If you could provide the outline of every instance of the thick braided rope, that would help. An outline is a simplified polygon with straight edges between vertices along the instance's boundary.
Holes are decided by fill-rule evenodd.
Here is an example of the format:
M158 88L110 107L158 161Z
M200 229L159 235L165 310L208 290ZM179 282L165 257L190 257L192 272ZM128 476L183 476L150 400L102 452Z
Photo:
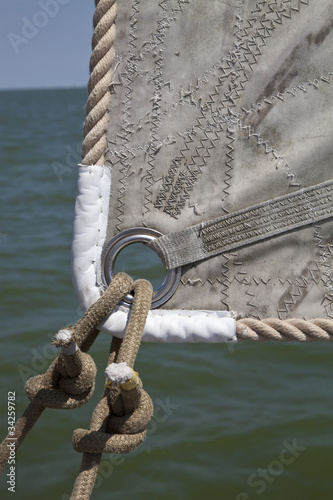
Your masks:
M143 442L146 435L146 427L153 413L153 407L151 399L142 388L142 383L139 378L137 385L130 389L125 389L119 384L106 388L103 397L97 406L93 414L89 430L77 429L73 435L73 445L76 451L83 453L81 468L73 489L71 500L89 500L95 481L102 453L116 453L123 454L132 451ZM144 280L137 280L134 284L134 301L123 341L114 338L112 342L109 360L109 364L126 362L129 367L133 368L138 351L146 319L151 305L152 289L150 283Z
M272 318L268 318L263 320L258 320L250 318L245 318L236 321L236 333L239 340L265 341L272 340L283 342L293 341L308 342L319 340L328 341L333 341L333 321L321 318L309 320L293 319L281 320Z
M104 293L87 311L82 318L78 320L72 328L74 334L79 347L81 347L82 351L86 353L87 347L90 343L90 338L91 332L94 336L94 330L101 321L106 318L125 296L131 291L133 284L133 280L125 273L119 272L112 280L109 286Z
M27 396L31 401L23 414L18 420L14 428L0 446L0 473L8 463L9 453L8 443L14 444L16 450L21 444L40 416L45 408L66 409L76 408L82 405L89 400L93 393L95 385L96 369L95 363L89 355L81 352L78 348L75 354L69 356L65 356L61 353L52 363L45 374L36 376L31 378L26 382L25 391Z
M90 61L90 77L88 85L88 89L89 95L86 107L86 119L84 125L84 139L82 147L82 164L87 165L104 165L104 155L107 143L105 134L108 122L108 115L107 113L110 100L110 87L112 75L111 68L114 57L114 51L113 46L115 35L115 20L117 12L117 7L116 0L95 0L96 9L94 15L94 34L92 40L92 53Z
M93 392L96 373L96 367L91 357L86 353L96 336L96 327L132 289L133 281L126 273L118 273L113 279L105 293L88 310L83 317L72 327L68 327L78 348L74 354L66 356L60 354L52 363L45 374L33 377L26 382L26 393L31 401L23 414L16 423L15 428L4 440L0 446L0 474L8 462L10 451L7 443L15 443L15 450L19 447L46 407L62 409L70 409L80 406L89 400Z
M98 453L83 453L80 472L75 482L72 495L72 498L83 498L84 493L86 492L88 499L94 486L102 454ZM115 362L122 342L122 340L113 336L110 351L108 365ZM97 411L98 405L96 409L96 418L94 418L95 412L94 413L90 427L90 429L98 430L98 424L101 431L105 428L102 423L98 421L98 416L102 412ZM108 394L108 389L105 387L103 398Z
M119 351L116 361L118 363L126 361L129 367L133 368L140 344L143 331L151 304L152 296L152 288L150 283L145 280L138 280L135 282L134 293L134 299L131 313L124 338Z
M14 443L15 445L15 450L18 448L27 435L39 418L44 411L45 407L32 403L30 403L22 415L17 421L15 426L14 433L10 433L3 441L0 446L0 473L3 471L8 462L10 455L10 448L6 445Z
M78 375L71 377L65 367L65 362L61 354L51 365L45 374L33 377L27 381L25 389L27 396L31 401L21 417L17 421L15 427L6 438L0 446L0 473L8 463L9 453L8 443L14 444L15 450L19 447L46 407L60 409L70 409L78 407L82 405L89 400L93 393L95 384L96 369L95 364L88 354L85 354L78 350L77 355L85 356L83 363L83 369Z

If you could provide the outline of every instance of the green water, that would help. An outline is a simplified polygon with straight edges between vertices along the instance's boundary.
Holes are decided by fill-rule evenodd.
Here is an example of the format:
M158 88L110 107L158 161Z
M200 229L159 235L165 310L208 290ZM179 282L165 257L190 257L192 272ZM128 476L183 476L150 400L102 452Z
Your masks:
M332 476L333 448L333 350L329 344L265 344L243 343L236 346L142 344L136 366L155 405L155 415L149 426L147 439L140 448L128 456L104 455L92 498L98 500L190 499L259 500L329 500L333 499ZM77 320L80 313L71 282L70 253L76 182L75 164L79 159L78 148L80 144L86 94L84 90L1 92L0 142L1 219L0 236L1 278L0 421L1 439L7 434L7 394L15 390L17 418L28 404L24 391L25 378L43 372L56 355L56 349L50 345L50 337L61 327ZM9 492L4 473L0 480L0 499L65 500L69 498L82 458L72 449L71 440L73 429L89 427L90 418L103 390L105 365L110 341L109 335L101 334L90 351L98 366L95 394L90 402L78 409L66 411L47 409L17 452L15 465L16 493Z

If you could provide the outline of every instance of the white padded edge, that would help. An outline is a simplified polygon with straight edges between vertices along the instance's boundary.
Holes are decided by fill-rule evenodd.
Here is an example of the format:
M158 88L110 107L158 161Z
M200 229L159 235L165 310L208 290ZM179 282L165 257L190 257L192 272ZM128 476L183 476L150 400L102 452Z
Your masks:
M74 227L72 250L72 261L73 283L81 307L85 312L101 295L102 291L96 280L100 272L100 262L102 250L106 238L111 182L111 168L96 165L90 166L79 165L76 202L75 206ZM223 311L194 311L157 309L149 312L142 340L149 342L236 342L236 323L231 313ZM124 333L128 318L128 308L119 307L116 311L105 320L99 327L102 331L122 338Z
M237 342L236 333L236 325L231 313L227 313L211 311L167 310L160 310L156 309L149 312L144 331L142 340L146 342L166 342L170 343L191 342L222 343L227 342L233 343ZM108 329L111 333L118 337L123 338L129 315L129 309L121 306L113 313L107 321ZM105 332L105 323L100 326Z

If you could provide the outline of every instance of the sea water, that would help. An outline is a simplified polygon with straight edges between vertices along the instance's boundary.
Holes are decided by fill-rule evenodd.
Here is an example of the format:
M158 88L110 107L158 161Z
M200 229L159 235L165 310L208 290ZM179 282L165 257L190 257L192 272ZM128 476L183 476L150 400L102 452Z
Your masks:
M128 456L103 455L92 499L137 500L203 500L331 500L333 496L332 466L333 458L333 347L326 343L243 343L237 345L181 344L142 344L136 364L145 388L154 401L155 414L148 428L148 435L142 446ZM71 281L70 255L76 186L76 166L80 159L86 93L85 89L0 91L1 226L0 231L1 283L0 416L1 439L6 437L9 424L9 403L14 394L14 412L18 419L28 403L24 390L25 379L45 371L58 352L51 344L51 337L62 327L75 322L81 314ZM71 439L74 428L89 428L91 415L103 392L105 368L111 337L101 332L90 352L98 367L94 397L81 408L66 411L46 409L15 455L14 474L15 494L9 490L11 476L9 466L0 479L0 498L22 500L64 500L69 499L82 457L72 449ZM147 269L147 278L155 280L154 271Z

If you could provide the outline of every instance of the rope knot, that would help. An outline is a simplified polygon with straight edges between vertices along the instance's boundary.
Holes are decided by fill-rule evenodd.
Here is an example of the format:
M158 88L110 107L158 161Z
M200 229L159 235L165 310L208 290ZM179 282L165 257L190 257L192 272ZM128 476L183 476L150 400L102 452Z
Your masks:
M61 409L66 409L79 407L89 400L93 393L95 384L96 368L94 361L87 353L83 353L77 345L73 331L69 328L60 330L55 336L53 342L57 347L61 347L61 353L51 365L45 374L33 377L28 380L25 387L26 394L29 399L45 407Z
M91 423L90 430L78 429L74 431L72 441L74 449L78 452L83 453L110 453L123 454L131 452L135 449L144 441L147 431L147 426L153 414L153 403L147 392L143 390L141 381L138 377L138 382L134 388L129 390L124 388L119 385L112 385L109 394L102 399L96 408ZM104 422L100 428L99 422Z
M107 379L104 395L94 412L89 430L79 429L74 431L72 442L75 450L82 453L112 453L123 454L134 450L144 441L147 431L147 426L153 414L153 404L151 399L143 388L138 373L133 370L133 366L139 347L147 315L150 307L152 295L152 287L150 283L144 280L137 280L134 284L134 300L123 341L114 338L108 366L105 372Z
M106 368L105 373L107 378L106 387L111 388L113 384L120 384L123 389L128 390L133 389L138 383L138 373L128 366L126 362L119 363L112 363Z

